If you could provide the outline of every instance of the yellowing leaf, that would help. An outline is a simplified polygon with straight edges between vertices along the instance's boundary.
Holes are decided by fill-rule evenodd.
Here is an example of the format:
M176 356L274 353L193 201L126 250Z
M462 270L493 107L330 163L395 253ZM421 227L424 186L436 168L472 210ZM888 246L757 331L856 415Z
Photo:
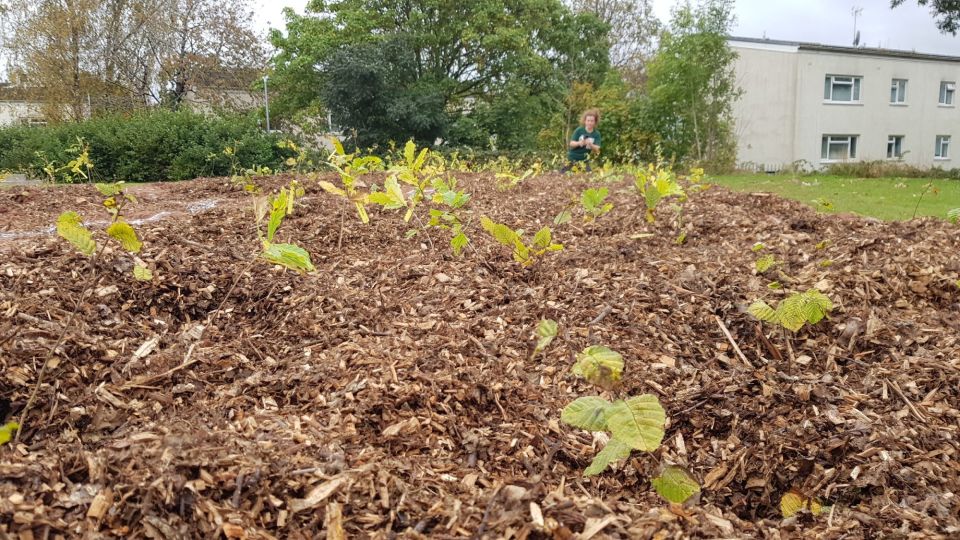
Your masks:
M514 247L519 237L519 235L512 229L505 225L497 223L493 221L485 216L481 216L481 224L484 229L500 243L512 247Z
M153 275L151 271L145 266L144 266L138 264L133 267L133 274L135 278L140 281L150 281L153 279Z
M291 244L267 244L261 256L268 261L298 272L311 272L316 270L311 261L309 253L301 247Z
M406 208L407 204L404 195L395 176L391 176L385 182L383 192L377 192L369 195L369 200L371 203L378 204L389 210L402 208Z
M825 507L815 498L808 497L796 488L789 491L781 497L780 505L781 513L784 518L788 518L805 509L809 511L815 516L819 515L824 511Z
M15 431L19 429L19 425L17 422L11 421L0 427L0 445L5 444L11 440Z
M342 189L338 188L328 181L318 181L320 187L329 193L341 196L346 196L346 192Z
M558 330L558 326L556 321L548 319L544 319L538 324L536 332L538 339L535 349L531 357L535 356L539 353L546 349L557 335Z
M573 373L596 385L607 387L620 380L624 366L624 361L620 354L604 346L590 346L577 355L577 361L572 369Z
M561 413L561 420L569 425L590 431L604 431L607 429L606 412L611 405L608 401L596 396L589 396L579 398L566 406Z
M666 466L658 477L652 479L651 483L658 494L669 502L677 504L682 504L692 496L700 491L700 487L698 483L687 470L682 467L676 466Z
M126 222L118 221L111 224L107 229L107 234L118 241L124 249L132 253L138 253L141 249L142 245L138 238L134 229Z
M599 474L608 468L610 464L625 458L629 457L632 450L629 446L613 437L606 445L594 458L591 464L584 471L584 476L591 476Z
M645 451L653 451L659 447L663 439L666 417L664 410L655 396L647 394L625 400L619 400L613 403L606 413L607 426L614 438L619 440L632 448Z
M96 250L96 244L92 237L92 233L82 224L82 218L76 212L70 211L62 213L59 217L57 223L57 231L59 235L70 242L82 253L88 256L93 255Z

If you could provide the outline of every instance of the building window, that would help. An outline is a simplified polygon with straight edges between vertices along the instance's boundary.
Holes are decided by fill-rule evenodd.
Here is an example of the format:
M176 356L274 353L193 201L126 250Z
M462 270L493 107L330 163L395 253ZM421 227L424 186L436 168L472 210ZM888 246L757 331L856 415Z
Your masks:
M950 135L939 135L936 137L935 158L938 159L949 159L949 155Z
M861 77L849 76L826 75L825 79L824 94L824 100L832 102L860 102Z
M940 105L952 106L954 102L955 82L942 81L940 85L939 102Z
M821 159L825 161L838 161L856 158L856 149L858 136L854 135L824 135L822 138L821 155Z
M892 79L890 99L890 103L905 103L906 88L907 80L905 79Z
M902 148L903 136L892 135L888 137L887 150L887 159L897 159L902 157Z

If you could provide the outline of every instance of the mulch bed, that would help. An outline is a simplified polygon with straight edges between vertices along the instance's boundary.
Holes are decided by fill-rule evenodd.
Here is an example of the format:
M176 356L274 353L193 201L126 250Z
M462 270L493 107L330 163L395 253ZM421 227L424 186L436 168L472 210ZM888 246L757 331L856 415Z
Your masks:
M930 218L896 223L818 214L804 205L761 194L739 194L716 188L693 196L683 210L688 242L679 246L666 204L652 227L642 220L642 203L621 184L611 184L612 212L591 225L575 221L555 228L554 237L567 248L523 270L474 223L473 248L454 258L438 231L408 239L400 214L371 210L371 225L363 226L348 208L339 239L344 203L305 180L307 195L279 233L309 250L318 271L305 277L250 260L258 248L247 197L220 178L132 188L142 203L130 208L145 244L141 256L157 276L150 285L133 281L130 256L108 249L99 263L100 280L70 327L17 443L0 446L0 536L15 538L393 538L675 538L698 537L944 538L960 536L960 227ZM75 209L92 221L105 219L92 186L0 190L0 421L17 420L43 363L82 292L90 261L48 231L60 210ZM664 443L656 453L637 453L597 478L580 475L599 447L591 434L559 423L562 406L596 390L569 373L576 353L593 344L608 345L627 359L622 394L656 394L670 418ZM590 180L548 174L501 193L489 175L462 174L474 218L484 215L531 233L551 220ZM818 286L837 304L829 319L795 334L760 324L745 311L753 299L781 297L766 286L775 279L798 291ZM673 511L651 490L650 479L664 463L684 465L705 487L697 500ZM779 498L793 488L833 506L825 514L780 517ZM533 331L541 318L557 319L561 335L545 352L531 361ZM763 277L754 272L758 241L783 264ZM199 331L240 276L214 323ZM291 177L276 177L262 182L278 188Z

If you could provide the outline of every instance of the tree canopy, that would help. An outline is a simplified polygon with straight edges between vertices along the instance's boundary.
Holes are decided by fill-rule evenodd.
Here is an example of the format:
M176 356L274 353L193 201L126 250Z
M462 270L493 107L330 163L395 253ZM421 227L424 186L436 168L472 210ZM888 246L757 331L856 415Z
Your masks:
M483 0L471 3L452 0L314 0L308 4L305 16L286 10L287 32L273 31L270 39L279 52L274 59L274 87L284 96L276 102L277 113L288 116L302 110L329 109L336 123L357 131L358 142L364 145L412 136L425 141L450 135L475 140L484 138L475 131L504 136L519 145L512 123L537 122L536 110L542 111L553 100L561 100L571 81L601 81L609 65L608 26L591 13L574 13L557 0ZM525 114L515 116L504 112L521 100ZM526 144L536 139L537 125L526 125Z

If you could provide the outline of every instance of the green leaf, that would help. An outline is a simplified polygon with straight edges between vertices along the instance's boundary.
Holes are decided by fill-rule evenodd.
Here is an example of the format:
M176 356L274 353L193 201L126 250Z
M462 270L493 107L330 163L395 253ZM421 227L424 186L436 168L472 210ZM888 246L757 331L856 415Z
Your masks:
M123 183L112 183L108 184L102 183L96 183L95 187L103 196L108 197L112 197L121 193L123 189Z
M267 236L266 238L268 242L273 242L276 231L279 227L287 213L288 205L288 195L286 190L281 190L279 194L275 195L271 200L271 210L267 228Z
M608 195L609 191L605 186L601 188L591 188L584 190L581 194L581 203L586 211L593 213L597 211L601 206L603 202Z
M535 234L533 241L534 246L543 249L547 248L551 243L552 236L549 227L544 227Z
M96 250L96 244L93 239L92 234L82 223L82 218L75 212L72 211L62 212L58 218L57 225L57 231L60 236L67 240L72 244L82 253L88 256L92 256Z
M765 302L759 299L749 306L748 312L756 318L762 321L776 323L778 319L775 310Z
M384 185L385 191L370 194L369 199L370 203L378 204L389 210L398 209L408 207L403 193L395 176L391 176L386 180Z
M462 232L460 232L451 238L451 247L455 256L459 256L464 248L468 245L469 241L468 237Z
M596 396L588 396L579 398L566 406L561 413L561 421L569 425L589 431L607 431L606 411L612 406L608 401Z
M116 221L107 228L107 234L118 241L124 249L132 253L137 253L142 249L142 244L137 237L135 230L127 223L121 221Z
M412 139L406 142L404 149L404 156L407 167L413 168L415 162L416 152L416 145Z
M544 350L549 346L556 336L558 331L558 325L556 321L549 319L545 319L540 321L537 327L536 332L538 339L535 349L531 357L532 358Z
M604 346L590 346L577 355L577 363L572 367L572 372L593 384L606 387L620 380L624 366L623 357L618 353Z
M756 242L750 249L754 252L758 252L766 248L766 246L761 242Z
M658 477L652 479L651 482L656 492L670 503L681 504L700 491L700 485L685 468L677 466L667 466Z
M960 208L955 208L948 211L946 215L948 220L952 223L956 224L960 223Z
M497 223L483 215L481 218L481 224L484 229L500 243L514 248L520 236L512 229L505 225ZM522 244L522 240L519 242Z
M771 254L767 254L758 259L755 264L756 271L761 274L765 272L776 265L779 264L776 260L775 256Z
M625 400L619 400L613 403L606 413L607 427L615 438L635 449L646 451L656 450L660 445L665 433L666 414L655 396L646 394Z
M615 438L611 438L605 446L594 458L591 464L584 471L584 476L591 476L599 474L608 468L610 464L629 457L632 451L631 447Z
M572 218L572 213L569 209L565 209L559 214L554 218L554 224L558 226L569 222Z
M153 275L151 271L145 266L144 266L138 264L133 267L133 274L135 278L140 281L152 281Z
M298 272L311 272L316 270L311 261L309 253L301 247L291 244L267 244L262 254L263 258L270 262Z
M5 444L11 440L15 431L19 429L19 424L14 421L10 421L3 425L0 429L0 445Z

